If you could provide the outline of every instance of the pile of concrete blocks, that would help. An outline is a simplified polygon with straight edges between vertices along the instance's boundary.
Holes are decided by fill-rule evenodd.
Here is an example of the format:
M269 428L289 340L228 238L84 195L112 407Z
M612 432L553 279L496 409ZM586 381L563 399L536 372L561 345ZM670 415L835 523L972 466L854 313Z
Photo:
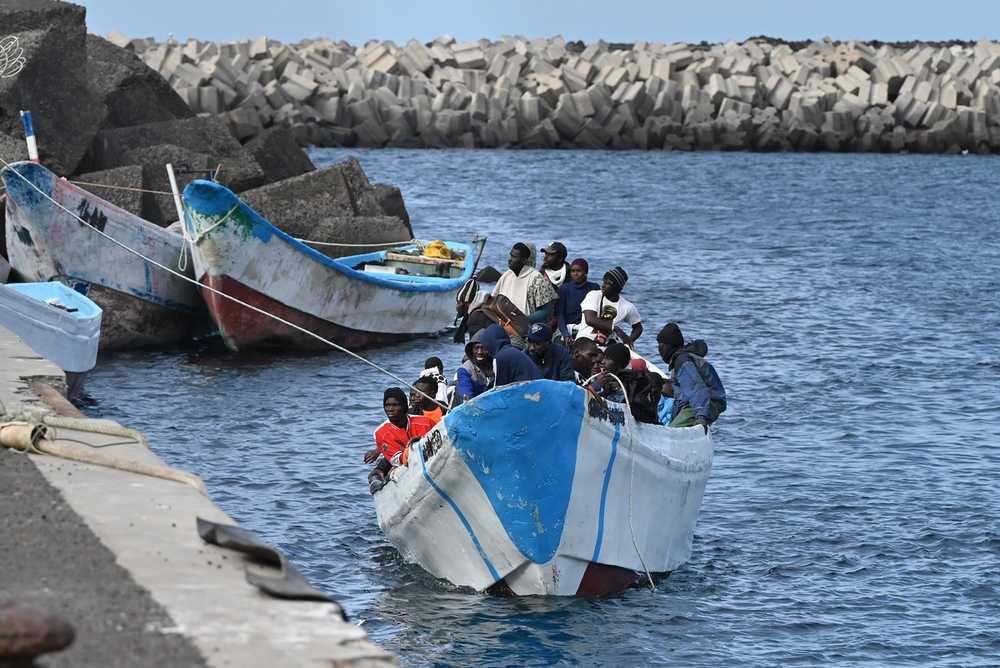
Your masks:
M287 127L303 145L377 147L471 147L781 151L1000 152L1000 44L995 41L891 44L830 40L790 43L765 37L707 45L647 43L622 44L566 42L562 37L530 40L520 36L460 43L446 35L426 45L414 40L401 47L390 41L372 41L360 47L323 38L286 45L263 37L224 43L131 40L113 31L107 40L129 49L165 78L196 114L222 117L237 140L246 141L273 126Z

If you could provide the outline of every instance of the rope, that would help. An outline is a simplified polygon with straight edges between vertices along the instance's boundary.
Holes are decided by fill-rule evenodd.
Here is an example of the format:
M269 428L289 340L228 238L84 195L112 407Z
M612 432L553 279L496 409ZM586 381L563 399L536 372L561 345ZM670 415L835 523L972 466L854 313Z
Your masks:
M68 183L81 186L121 190L160 195L168 195L172 197L173 193L164 191L159 191L146 189L95 183L72 181L63 178L62 180Z
M24 410L22 411L7 411L0 413L0 421L36 422L54 427L112 436L118 436L128 438L137 442L148 448L149 444L147 439L140 431L119 426L96 423L89 419L68 418L44 413Z
M203 481L195 475L164 466L144 463L94 452L92 448L88 446L62 444L48 438L47 429L35 423L19 421L0 423L0 444L26 453L47 454L69 460L171 480L192 486L208 498L208 491Z
M624 391L625 385L616 374L608 373L617 380L622 389L626 404L625 421L629 437L631 467L629 483L628 506L628 522L633 546L651 586L653 592L657 591L649 570L636 540L633 522L633 492L635 468L635 421L631 409L628 393ZM595 374L588 379L587 386L599 374Z
M209 286L205 285L154 260L143 255L134 249L92 226L76 214L55 200L15 169L10 169L12 173L16 174L46 199L93 231L126 251L159 268L170 273L200 289L209 291L264 316L272 318L325 344L336 350L352 357L390 377L445 409L447 405L416 388L406 381L380 366L353 352L315 333ZM9 168L10 164L0 157L0 163Z
M419 244L421 240L413 239L401 241L381 243L359 244L354 244L314 241L296 238L293 237L295 241L302 243L325 246L348 247L387 247L402 246L412 244Z

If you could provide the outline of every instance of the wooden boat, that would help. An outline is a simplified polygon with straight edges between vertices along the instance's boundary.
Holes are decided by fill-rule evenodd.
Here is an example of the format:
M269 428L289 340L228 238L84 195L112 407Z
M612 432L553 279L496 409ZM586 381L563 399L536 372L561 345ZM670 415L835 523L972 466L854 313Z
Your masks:
M187 234L190 238L196 278L202 283L204 300L227 346L234 351L256 346L285 345L307 348L324 348L326 344L267 315L271 314L344 347L356 349L437 333L454 320L456 292L474 271L470 245L448 242L453 260L435 259L411 254L418 246L409 246L333 259L298 241L269 223L222 185L198 179L184 188ZM265 312L259 313L213 291L219 291Z
M21 338L35 352L56 364L65 372L69 398L75 398L82 388L86 376L96 363L102 319L102 309L88 298L58 282L20 283L0 285L0 324Z
M113 349L174 343L190 335L195 328L208 320L205 307L196 285L152 264L150 259L177 271L184 241L182 236L143 220L61 179L38 163L24 161L5 167L0 174L7 189L6 218L6 240L10 263L26 281L42 282L55 280L64 283L90 298L104 310L100 348ZM97 232L105 234L138 253L130 252ZM194 279L189 265L184 275Z
M410 446L407 466L396 467L373 499L381 528L406 559L453 583L499 594L599 595L638 585L675 569L690 557L694 530L713 457L713 440L700 426L681 430L635 422L623 404L605 403L575 384L541 380L501 387L477 397L454 410L419 442Z

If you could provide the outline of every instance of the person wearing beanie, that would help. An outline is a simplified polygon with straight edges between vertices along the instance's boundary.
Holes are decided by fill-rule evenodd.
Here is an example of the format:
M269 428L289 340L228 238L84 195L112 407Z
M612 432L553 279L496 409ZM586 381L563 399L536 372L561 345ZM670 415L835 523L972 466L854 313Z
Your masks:
M394 456L402 453L411 442L424 436L435 426L429 417L407 415L407 395L400 387L390 387L384 391L383 407L387 418L374 432L376 448L365 453L364 462L370 464L378 461L374 469L369 475L370 490L373 494L384 485L385 478L393 466L392 461Z
M591 292L584 299L581 305L585 326L581 328L578 336L594 339L600 346L606 346L619 340L631 349L643 331L639 312L633 304L620 296L629 277L623 268L618 266L605 273L600 291ZM621 327L627 322L631 326L631 332L627 335Z
M669 369L674 401L671 411L670 427L687 427L695 425L703 425L706 435L709 427L727 407L726 393L721 380L713 365L703 358L707 353L707 344L699 339L686 346L680 329L676 323L668 323L657 335L658 352Z
M622 372L627 370L631 359L631 355L628 347L621 343L613 343L607 347L600 363L601 373L597 375L592 383L592 387L600 394L610 401L625 403L625 392L613 374L621 375Z
M544 253L543 257L542 272L556 288L560 287L565 281L570 267L566 262L568 252L566 246L560 242L555 241L540 250Z
M527 316L530 322L548 322L553 316L554 304L558 297L556 289L544 275L535 269L535 246L522 241L512 246L508 263L509 268L496 283L492 294L505 296Z
M556 323L562 338L563 345L567 348L571 347L581 327L582 315L581 305L586 295L591 292L600 290L600 286L588 280L589 266L586 260L582 258L576 258L570 264L570 280L563 283L558 290L558 300L555 307Z
M527 335L527 351L529 356L539 368L543 378L558 381L576 382L576 375L569 351L563 346L557 344L553 346L550 327L543 323L533 323Z

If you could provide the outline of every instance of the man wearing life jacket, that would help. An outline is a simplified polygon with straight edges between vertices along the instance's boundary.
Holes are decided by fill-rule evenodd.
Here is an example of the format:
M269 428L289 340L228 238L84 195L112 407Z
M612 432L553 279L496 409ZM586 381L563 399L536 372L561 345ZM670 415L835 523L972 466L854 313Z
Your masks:
M393 457L404 452L409 443L424 436L433 428L434 424L430 418L423 416L407 416L407 397L403 390L397 387L392 387L384 391L383 408L388 419L377 428L374 433L376 448L366 452L364 459L365 463L378 462L368 478L370 489L373 494L385 484L385 479L394 464Z
M707 435L709 424L714 422L727 407L726 394L722 383L714 367L703 358L707 351L707 344L699 339L685 346L681 329L674 323L668 323L657 336L658 349L662 358L668 365L674 392L674 400L669 427L688 427L697 424L702 425Z

